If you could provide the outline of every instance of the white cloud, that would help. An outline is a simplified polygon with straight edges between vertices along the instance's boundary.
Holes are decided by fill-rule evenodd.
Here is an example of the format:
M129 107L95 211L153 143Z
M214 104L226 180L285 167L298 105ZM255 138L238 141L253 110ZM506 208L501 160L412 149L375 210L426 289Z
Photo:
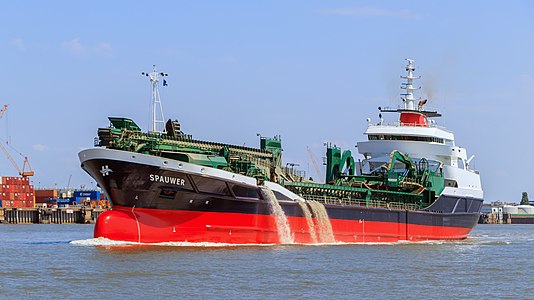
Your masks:
M71 53L78 54L80 54L86 52L86 50L84 46L83 47L79 39L80 38L74 38L74 39L64 42L61 43L61 48Z
M39 144L37 144L32 146L33 150L39 152L44 152L48 150L48 149L45 145Z
M109 44L105 42L101 42L94 46L82 44L79 37L77 37L69 41L62 42L60 46L63 50L76 55L111 55L114 49Z
M319 11L320 13L334 15L356 16L369 17L394 17L412 19L416 19L420 17L408 9L392 10L388 10L380 8L372 7L352 7L350 8L339 8L323 9Z
M113 50L113 49L108 43L102 42L101 41L94 49L96 53L110 55L108 54L112 54Z
M26 51L27 49L22 38L17 38L12 41L11 42L12 46L13 45L21 51Z

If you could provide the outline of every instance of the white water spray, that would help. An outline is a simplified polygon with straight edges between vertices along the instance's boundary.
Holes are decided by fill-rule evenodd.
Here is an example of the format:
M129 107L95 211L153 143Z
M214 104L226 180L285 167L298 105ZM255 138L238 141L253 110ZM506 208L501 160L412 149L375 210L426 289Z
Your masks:
M263 196L269 204L271 214L275 217L280 243L285 244L294 244L294 239L291 232L287 218L279 203L274 194L270 188L266 186L262 186L260 189Z
M310 234L312 242L313 243L318 243L318 241L314 223L312 218L312 214L308 207L308 206L305 201L301 200L297 200L297 202L301 208L306 219Z
M315 217L318 227L319 238L320 242L325 243L336 243L335 239L330 221L326 209L322 203L315 201L308 201L308 202Z

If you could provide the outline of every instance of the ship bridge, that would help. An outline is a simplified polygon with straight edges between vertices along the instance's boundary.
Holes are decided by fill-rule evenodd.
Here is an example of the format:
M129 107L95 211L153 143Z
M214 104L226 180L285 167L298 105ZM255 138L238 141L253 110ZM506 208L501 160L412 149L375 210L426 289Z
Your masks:
M469 164L473 157L468 158L466 149L456 145L453 132L437 125L433 119L442 116L437 110L426 108L427 99L415 98L414 91L418 89L414 87L413 81L420 78L413 75L415 68L411 59L407 59L408 63L406 67L407 75L400 77L406 80L401 87L406 92L401 95L402 104L397 108L379 107L379 120L376 124L367 119L368 127L364 133L367 137L366 141L357 142L358 152L365 157L361 165L360 172L364 172L388 161L391 152L397 150L407 155L414 160L423 159L439 162L443 169L446 186L451 187L467 189L471 191L475 190L477 195L481 190L480 178L477 172L469 168ZM399 119L392 123L385 123L382 117L382 113L399 113Z
M366 159L387 156L394 150L399 150L415 158L421 158L434 159L442 162L446 165L456 165L457 158L464 161L467 159L465 151L455 145L454 134L450 131L436 124L431 118L442 117L438 110L426 108L427 99L415 98L414 91L418 89L414 87L413 81L420 78L413 75L415 68L411 59L407 59L408 63L406 67L407 75L400 77L406 80L401 87L406 92L401 94L402 105L397 108L379 107L379 122L373 125L368 118L368 126L365 133L369 140L357 143L358 150ZM388 124L384 123L381 113L396 113L400 115L398 121Z
M431 142L448 145L454 145L454 134L450 131L432 124L428 126L422 127L406 126L399 122L391 124L376 124L378 125L369 124L367 129L364 134L368 136L368 140L397 140L414 141Z

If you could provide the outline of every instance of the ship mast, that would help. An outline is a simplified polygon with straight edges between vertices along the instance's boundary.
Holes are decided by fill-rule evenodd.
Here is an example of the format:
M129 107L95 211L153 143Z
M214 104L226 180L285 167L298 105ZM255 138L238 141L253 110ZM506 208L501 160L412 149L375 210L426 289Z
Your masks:
M151 123L151 127L150 132L155 133L164 133L165 131L163 110L160 97L158 85L160 78L168 76L167 73L160 72L158 73L156 69L156 65L153 65L153 71L149 73L147 72L142 72L141 74L148 77L152 85L151 106L152 110ZM164 84L165 86L165 79Z
M418 79L421 77L414 77L413 74L415 68L413 64L414 60L410 59L406 59L408 63L406 67L407 76L401 76L401 78L406 79L406 82L403 82L401 88L406 90L406 93L402 94L402 98L404 105L403 109L410 110L415 110L415 100L413 92L416 88L413 87L413 79Z
M421 87L414 87L413 83L415 79L420 79L420 76L416 77L413 74L415 70L414 64L414 60L410 59L406 59L407 63L406 68L407 75L399 77L406 80L402 84L401 89L404 89L406 92L400 95L403 103L402 107L396 108L397 109L379 107L380 112L395 112L400 113L400 124L404 126L419 126L428 127L428 118L439 117L442 115L436 110L423 108L428 100L426 99L422 100L420 97L416 99L413 92ZM416 107L415 101L420 100Z

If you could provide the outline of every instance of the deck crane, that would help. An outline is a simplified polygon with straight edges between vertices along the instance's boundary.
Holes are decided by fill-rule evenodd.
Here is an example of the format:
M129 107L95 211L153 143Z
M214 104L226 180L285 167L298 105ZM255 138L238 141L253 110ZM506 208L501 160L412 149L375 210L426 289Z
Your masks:
M20 152L19 154L24 157L24 161L22 169L19 166L12 157L2 143L0 143L0 147L12 164L21 176L27 178L25 177L33 176L34 172L29 162L28 157L23 155ZM7 110L8 106L8 104L4 104L2 108L0 110L0 119L1 119ZM24 171L26 170L26 166L28 166L29 170L30 171Z
M310 158L313 164L319 178L320 182L324 182L324 179L319 168L317 163L314 158L313 154L309 146L307 146L307 150Z

